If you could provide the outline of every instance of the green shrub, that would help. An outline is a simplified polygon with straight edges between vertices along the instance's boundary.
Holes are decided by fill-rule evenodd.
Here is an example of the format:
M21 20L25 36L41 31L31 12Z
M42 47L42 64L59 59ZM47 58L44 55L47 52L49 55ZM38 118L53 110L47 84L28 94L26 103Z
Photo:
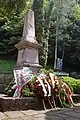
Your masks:
M80 94L80 80L70 77L63 77L63 81L67 83L70 87L72 89L73 93L78 94Z
M49 74L50 73L54 73L54 70L52 69L47 69L44 68L40 69L40 71L41 75L43 73Z
M12 97L14 93L14 90L12 88L14 84L14 82L12 80L5 89L4 92L4 93L9 96Z
M31 97L36 95L35 94L34 91L31 91L30 88L26 87L22 92L22 97L29 97L27 96Z

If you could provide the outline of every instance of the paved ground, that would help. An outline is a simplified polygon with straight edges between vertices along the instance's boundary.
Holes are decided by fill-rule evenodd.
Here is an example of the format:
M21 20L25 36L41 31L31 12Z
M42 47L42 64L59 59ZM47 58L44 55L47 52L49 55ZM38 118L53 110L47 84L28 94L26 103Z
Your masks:
M78 107L76 108L71 108L63 109L53 110L55 109L51 110L43 111L44 110L40 111L31 110L21 111L13 111L3 112L5 113L0 112L0 120L80 120L80 108Z

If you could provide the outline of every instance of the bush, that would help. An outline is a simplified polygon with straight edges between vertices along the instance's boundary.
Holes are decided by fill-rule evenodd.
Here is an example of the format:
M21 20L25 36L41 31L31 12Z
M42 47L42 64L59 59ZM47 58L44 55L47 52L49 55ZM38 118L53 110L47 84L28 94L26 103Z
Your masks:
M63 81L67 83L70 87L72 89L73 93L78 94L80 94L80 80L70 77L63 77Z
M12 80L5 89L4 92L4 93L11 97L13 96L14 92L14 90L12 88L14 84L14 82Z
M29 97L27 96L31 97L35 96L35 95L34 91L31 91L30 88L26 87L27 88L23 89L22 93L22 97Z

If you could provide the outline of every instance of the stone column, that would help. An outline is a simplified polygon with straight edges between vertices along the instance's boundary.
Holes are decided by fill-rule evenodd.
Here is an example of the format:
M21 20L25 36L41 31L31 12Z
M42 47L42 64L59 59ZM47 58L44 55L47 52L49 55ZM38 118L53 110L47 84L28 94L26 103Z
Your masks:
M39 72L40 67L39 62L38 55L38 51L39 45L37 41L36 42L35 31L35 25L34 16L34 12L31 10L29 10L25 17L24 23L23 34L20 42L15 45L15 46L18 50L18 56L17 61L16 68L24 67L25 66L29 66L32 70L34 72Z

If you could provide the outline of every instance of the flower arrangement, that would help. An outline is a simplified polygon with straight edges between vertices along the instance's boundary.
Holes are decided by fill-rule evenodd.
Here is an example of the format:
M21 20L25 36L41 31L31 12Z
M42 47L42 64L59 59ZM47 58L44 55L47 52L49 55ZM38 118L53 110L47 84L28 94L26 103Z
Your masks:
M34 75L33 79L28 83L29 85L30 90L34 92L35 93L34 97L36 94L39 98L40 99L45 101L43 103L47 102L48 104L51 108L56 107L69 107L73 105L73 101L71 95L72 97L72 92L68 85L56 76L52 70L51 72L51 70L47 72L48 71L42 70L41 69L40 74L36 75ZM45 109L45 106L44 107Z
M53 70L46 71L45 69L41 69L40 73L36 74L31 72L32 71L26 71L28 72L27 76L29 77L23 76L25 75L21 73L23 72L19 73L19 77L18 78L19 82L20 83L16 84L17 87L16 88L14 83L14 87L13 86L11 89L12 91L15 87L15 91L14 94L19 95L14 97L21 97L36 96L40 99L41 99L45 110L47 105L48 106L52 108L57 107L69 107L73 105L72 96L72 92L68 85L64 82L62 81L64 80L58 79L60 78L56 76ZM19 85L20 89L18 89L18 85ZM21 90L19 91L17 90Z

